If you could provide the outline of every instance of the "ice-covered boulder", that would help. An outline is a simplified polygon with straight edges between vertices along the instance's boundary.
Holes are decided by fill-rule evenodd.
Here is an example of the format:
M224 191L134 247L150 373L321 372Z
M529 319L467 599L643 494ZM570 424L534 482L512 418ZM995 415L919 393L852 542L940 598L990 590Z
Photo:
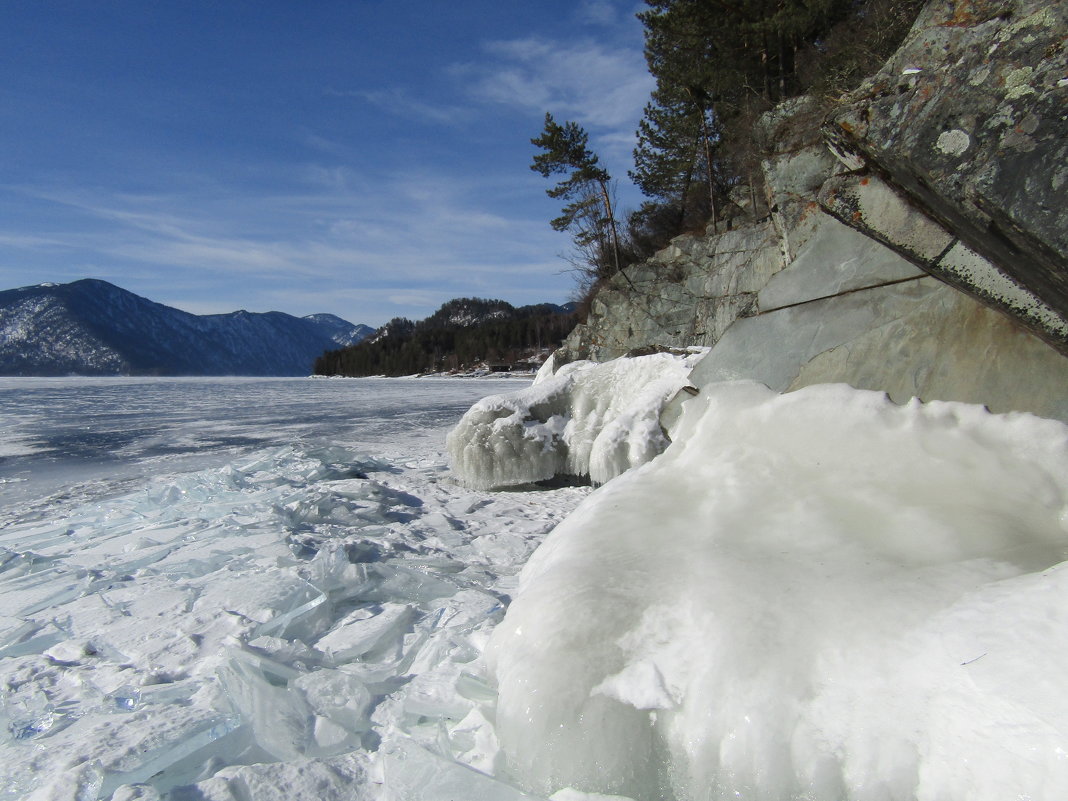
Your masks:
M500 688L495 719L509 774L544 796L566 787L643 799L965 799L1068 798L1068 564L1068 426L1026 414L993 415L980 406L955 403L894 405L883 394L826 384L780 395L754 382L709 386L687 404L672 445L656 461L597 490L548 537L523 570L518 595L490 640L486 658Z
M527 484L563 475L587 477L600 484L660 454L669 442L660 425L660 409L686 384L689 371L703 351L697 350L685 355L662 353L613 360L602 364L583 360L562 366L554 375L544 370L532 386L516 392L487 397L474 405L446 438L454 473L465 485L485 489Z

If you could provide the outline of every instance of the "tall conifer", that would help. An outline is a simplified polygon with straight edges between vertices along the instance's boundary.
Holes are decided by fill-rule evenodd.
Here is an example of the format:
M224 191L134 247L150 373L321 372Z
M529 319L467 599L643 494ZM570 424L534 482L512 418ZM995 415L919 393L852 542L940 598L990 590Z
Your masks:
M567 120L563 125L556 122L551 113L546 113L544 130L540 136L530 140L532 144L542 150L533 157L531 169L546 177L562 174L568 176L546 191L549 196L570 201L563 207L561 215L551 221L552 228L560 231L571 230L579 252L590 253L590 266L598 278L607 274L605 258L611 258L611 271L620 271L618 233L612 205L609 173L599 165L599 158L588 148L588 133L575 123Z

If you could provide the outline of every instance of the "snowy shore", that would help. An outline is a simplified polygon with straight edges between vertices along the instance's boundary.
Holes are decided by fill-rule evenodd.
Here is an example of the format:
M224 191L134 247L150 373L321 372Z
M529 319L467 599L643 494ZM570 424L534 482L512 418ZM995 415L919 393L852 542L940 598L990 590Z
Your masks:
M536 793L571 786L638 799L857 799L1002 801L1007 798L1058 800L1068 793L1068 426L1026 414L992 415L980 406L952 403L894 405L883 394L824 384L781 396L754 382L711 386L687 404L673 444L662 456L600 488L551 534L523 569L518 597L487 646L488 662L499 691L495 723L510 774Z

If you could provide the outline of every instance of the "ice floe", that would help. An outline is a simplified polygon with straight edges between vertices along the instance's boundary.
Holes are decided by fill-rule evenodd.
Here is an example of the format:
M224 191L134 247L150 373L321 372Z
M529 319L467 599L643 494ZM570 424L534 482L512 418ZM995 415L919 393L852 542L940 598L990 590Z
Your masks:
M515 588L515 574L542 538L589 490L491 495L462 488L448 477L442 446L445 429L480 392L469 384L445 383L379 382L381 393L409 397L417 387L420 405L368 421L339 427L338 439L377 440L373 447L304 442L287 427L271 435L278 407L248 411L265 389L286 408L309 420L323 392L344 409L366 384L319 386L302 400L303 385L220 383L228 402L243 398L240 415L253 435L236 459L190 471L170 472L150 454L160 436L147 437L138 457L112 480L56 507L12 496L0 534L0 799L138 799L263 801L275 798L353 799L426 798L449 787L468 798L465 786L499 788L511 799L522 792L489 776L497 752L490 722L478 711L491 695L480 675L468 673ZM123 396L108 383L104 408ZM182 430L197 442L196 424L186 421ZM273 437L290 443L263 448Z

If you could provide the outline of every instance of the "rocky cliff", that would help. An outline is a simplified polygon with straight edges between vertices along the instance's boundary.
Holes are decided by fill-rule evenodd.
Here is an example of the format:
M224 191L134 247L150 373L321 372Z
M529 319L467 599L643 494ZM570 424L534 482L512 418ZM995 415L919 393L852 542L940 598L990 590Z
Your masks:
M827 189L824 203L831 212L877 237L939 277L1007 311L1068 354L1068 203L1068 5L1047 0L938 0L925 7L907 41L879 72L830 115L825 131L828 141L858 172ZM884 205L913 209L911 241Z
M765 148L763 167L767 213L732 230L680 237L653 258L613 278L595 297L588 322L575 330L557 355L557 364L580 358L603 360L650 347L707 346L712 348L690 376L696 387L722 379L756 379L781 392L827 381L885 391L895 400L956 400L986 404L994 411L1021 410L1068 421L1068 223L1062 190L1068 177L1064 9L1030 1L937 0L926 8L897 54L854 94L828 109L805 97L789 101L761 119L755 135Z

